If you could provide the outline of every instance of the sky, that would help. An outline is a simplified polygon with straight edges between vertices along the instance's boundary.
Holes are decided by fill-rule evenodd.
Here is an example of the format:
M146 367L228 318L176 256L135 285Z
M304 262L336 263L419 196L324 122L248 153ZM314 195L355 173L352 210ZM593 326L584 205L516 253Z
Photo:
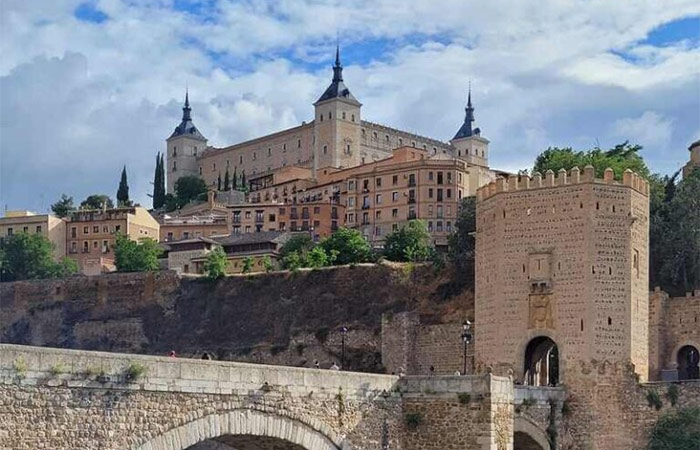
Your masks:
M626 140L644 146L642 154L654 172L673 173L688 161L690 143L700 138L700 3L696 0L544 0L536 1L476 0L331 0L62 0L50 1L0 0L0 16L0 202L3 209L26 209L44 213L65 192L78 203L91 193L103 193L115 198L122 166L127 166L131 198L149 207L156 153L165 149L165 140L179 122L185 89L189 89L193 121L213 146L226 146L313 120L313 104L330 82L336 41L340 41L345 83L363 104L362 118L449 142L463 121L468 82L471 82L476 124L490 142L490 166L509 171L530 168L536 156L551 145L579 149L608 148Z

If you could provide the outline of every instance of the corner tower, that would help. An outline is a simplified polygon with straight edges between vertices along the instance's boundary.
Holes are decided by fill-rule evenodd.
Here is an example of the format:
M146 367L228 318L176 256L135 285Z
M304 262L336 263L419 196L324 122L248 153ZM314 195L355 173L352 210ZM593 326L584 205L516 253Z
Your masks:
M477 191L476 270L475 314L476 318L475 359L483 371L490 366L495 373L505 375L512 370L515 380L532 385L545 385L574 382L575 372L598 362L626 366L631 363L641 380L646 380L648 372L648 324L649 312L648 279L649 200L647 181L628 170L624 173L621 182L615 181L612 169L606 169L603 179L596 179L594 167L588 166L580 173L577 167L569 173L562 169L557 176L550 170L543 176L500 178Z
M481 136L479 128L473 128L474 116L474 109L471 98L471 86L469 86L467 105L465 109L465 117L464 122L450 142L455 148L455 156L473 166L488 167L488 147L489 141Z
M361 104L350 92L344 83L342 73L343 68L340 60L339 47L337 47L332 81L330 85L315 103L314 140L313 150L314 158L314 168L332 167L343 168L355 166L361 163L360 149L361 127Z
M185 101L182 118L180 123L166 141L167 145L166 157L167 177L167 193L174 193L174 186L176 181L181 177L189 175L199 175L197 158L204 150L207 146L207 139L201 134L192 121L191 116L191 109L189 103L188 92L186 92Z

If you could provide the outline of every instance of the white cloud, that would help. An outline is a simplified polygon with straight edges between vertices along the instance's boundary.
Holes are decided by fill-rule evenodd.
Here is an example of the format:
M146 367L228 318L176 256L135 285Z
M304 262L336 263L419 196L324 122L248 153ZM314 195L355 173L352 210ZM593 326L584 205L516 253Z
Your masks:
M63 192L82 197L93 192L115 193L121 165L127 164L132 194L146 203L154 156L179 120L184 85L189 84L195 122L215 146L224 146L312 119L312 103L330 80L329 64L337 29L344 47L368 40L382 43L388 52L366 56L364 66L346 60L345 80L363 105L363 117L448 141L462 122L467 80L472 79L478 125L492 142L492 164L498 168L515 169L529 166L537 153L548 145L607 146L626 139L643 144L654 169L670 172L687 157L687 142L698 136L700 85L697 49L683 42L663 48L637 44L653 29L672 20L700 14L696 0L634 3L601 0L569 2L549 0L535 4L497 0L491 2L367 0L356 2L294 0L272 1L217 1L207 18L172 9L170 0L139 1L101 0L93 4L110 18L101 24L80 22L72 14L81 1L33 2L4 0L0 22L4 35L0 47L0 201L14 208L43 209ZM293 62L301 60L308 64L325 63L321 70Z

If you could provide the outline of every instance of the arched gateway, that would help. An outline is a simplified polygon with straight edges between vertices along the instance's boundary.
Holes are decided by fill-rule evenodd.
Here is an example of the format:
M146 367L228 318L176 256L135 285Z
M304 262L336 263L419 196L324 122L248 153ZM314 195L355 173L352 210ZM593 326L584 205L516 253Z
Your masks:
M524 384L532 386L557 386L559 383L559 354L557 345L551 338L544 336L540 336L531 340L528 344L525 350L524 373Z
M297 417L252 409L238 409L221 414L213 414L172 429L144 443L135 445L133 450L185 450L211 439L240 450L245 450L248 446L261 447L262 444L283 443L285 448L296 450L337 450L341 448L334 432L320 422L312 419L301 420Z

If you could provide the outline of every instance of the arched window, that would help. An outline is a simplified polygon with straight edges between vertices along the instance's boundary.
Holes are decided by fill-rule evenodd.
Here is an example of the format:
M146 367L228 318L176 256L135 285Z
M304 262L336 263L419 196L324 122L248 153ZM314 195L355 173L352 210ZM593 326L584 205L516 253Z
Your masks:
M677 355L678 375L679 380L695 380L700 379L700 352L694 346L686 345L680 349Z
M559 384L559 359L558 348L555 342L551 339L545 336L541 336L533 339L529 342L526 348L523 380L524 384L534 386L555 386Z

